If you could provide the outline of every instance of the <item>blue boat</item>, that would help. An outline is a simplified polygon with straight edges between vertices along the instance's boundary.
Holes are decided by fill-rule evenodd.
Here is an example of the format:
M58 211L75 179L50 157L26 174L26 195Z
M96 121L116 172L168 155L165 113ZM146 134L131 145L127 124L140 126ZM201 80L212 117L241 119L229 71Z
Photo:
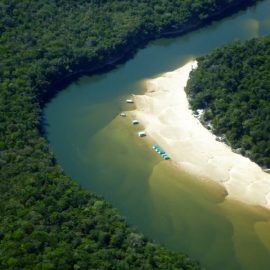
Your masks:
M169 155L165 153L165 154L162 155L162 156L165 160L169 160L170 159Z
M163 154L165 154L165 151L161 148L160 147L157 151L158 153L162 155Z
M155 144L151 147L154 149L159 148L159 145L157 144Z
M162 155L162 156L165 160L169 160L170 158L168 154L157 144L154 144L152 147L155 151L161 155Z

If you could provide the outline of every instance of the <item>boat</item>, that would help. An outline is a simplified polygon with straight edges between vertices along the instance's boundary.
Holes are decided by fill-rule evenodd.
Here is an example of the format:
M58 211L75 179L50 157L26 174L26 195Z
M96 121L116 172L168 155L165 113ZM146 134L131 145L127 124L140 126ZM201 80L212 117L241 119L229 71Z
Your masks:
M139 121L137 120L133 120L132 123L134 125L139 124Z
M171 159L169 155L157 144L154 144L152 147L155 151L163 157L163 159L168 160L170 160Z
M165 152L159 145L155 144L151 147L156 151L156 152L162 155L163 154L165 154Z
M127 99L126 102L127 103L133 103L135 102L131 99Z
M162 149L160 147L160 150L159 148L157 152L162 155L167 153Z
M155 144L151 147L154 149L158 148L160 146L157 144Z
M168 160L170 159L169 155L165 153L166 154L162 154L163 159Z
M120 113L121 118L122 117L126 117L127 115L126 114L122 112L123 113Z
M140 131L139 133L138 131L138 136L141 137L142 137L146 136L146 132L144 131Z

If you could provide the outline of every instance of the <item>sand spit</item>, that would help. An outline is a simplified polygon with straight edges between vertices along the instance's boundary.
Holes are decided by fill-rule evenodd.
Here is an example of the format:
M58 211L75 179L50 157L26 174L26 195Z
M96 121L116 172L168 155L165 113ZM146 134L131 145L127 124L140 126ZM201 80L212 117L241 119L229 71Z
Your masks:
M215 136L200 123L189 108L187 97L184 88L188 80L190 71L197 66L197 61L192 61L177 70L163 74L160 77L145 81L147 90L146 95L139 95L135 96L136 110L132 112L136 119L139 119L144 126L147 133L156 143L160 144L171 157L173 162L178 166L190 173L195 174L203 178L214 180L224 186L228 193L228 197L250 204L270 208L270 175L266 173L255 163L239 154L234 153L228 146L223 143L217 141Z

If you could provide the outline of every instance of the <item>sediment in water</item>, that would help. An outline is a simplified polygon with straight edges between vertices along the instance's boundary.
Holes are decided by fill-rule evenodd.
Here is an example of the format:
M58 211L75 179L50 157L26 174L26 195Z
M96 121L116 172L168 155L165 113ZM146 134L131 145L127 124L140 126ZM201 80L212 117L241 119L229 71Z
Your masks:
M270 175L266 173L255 163L239 154L233 152L226 144L217 141L215 136L199 122L190 109L187 97L184 89L188 80L190 71L197 66L197 61L191 61L182 67L172 72L165 73L156 78L145 81L145 85L147 90L145 94L135 96L136 110L131 113L140 120L145 127L146 133L155 141L160 144L171 157L175 165L188 172L198 176L202 179L210 179L222 185L228 193L228 198L232 198L248 204L257 205L270 209Z

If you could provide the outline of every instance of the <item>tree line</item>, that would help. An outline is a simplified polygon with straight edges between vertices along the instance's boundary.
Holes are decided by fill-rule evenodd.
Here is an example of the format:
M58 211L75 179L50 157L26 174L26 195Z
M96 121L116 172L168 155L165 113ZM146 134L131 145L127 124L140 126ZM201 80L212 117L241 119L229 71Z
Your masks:
M237 42L218 49L209 54L198 59L198 68L192 72L186 88L190 101L191 106L194 111L203 108L204 112L202 120L206 125L210 123L215 134L224 138L234 149L255 161L264 168L270 168L270 63L270 36L252 39L243 43Z
M151 1L141 0L136 1L126 0L39 0L33 1L1 0L0 8L0 172L0 269L66 269L200 269L197 263L192 261L185 255L170 251L153 243L127 225L126 221L106 201L89 191L83 191L65 174L55 160L41 132L42 108L48 97L57 90L52 86L62 78L87 69L95 69L105 65L108 60L123 56L123 52L128 52L148 40L165 32L173 32L177 30L189 30L194 26L202 25L218 14L223 17L224 12L232 12L254 1L225 0L155 0Z

